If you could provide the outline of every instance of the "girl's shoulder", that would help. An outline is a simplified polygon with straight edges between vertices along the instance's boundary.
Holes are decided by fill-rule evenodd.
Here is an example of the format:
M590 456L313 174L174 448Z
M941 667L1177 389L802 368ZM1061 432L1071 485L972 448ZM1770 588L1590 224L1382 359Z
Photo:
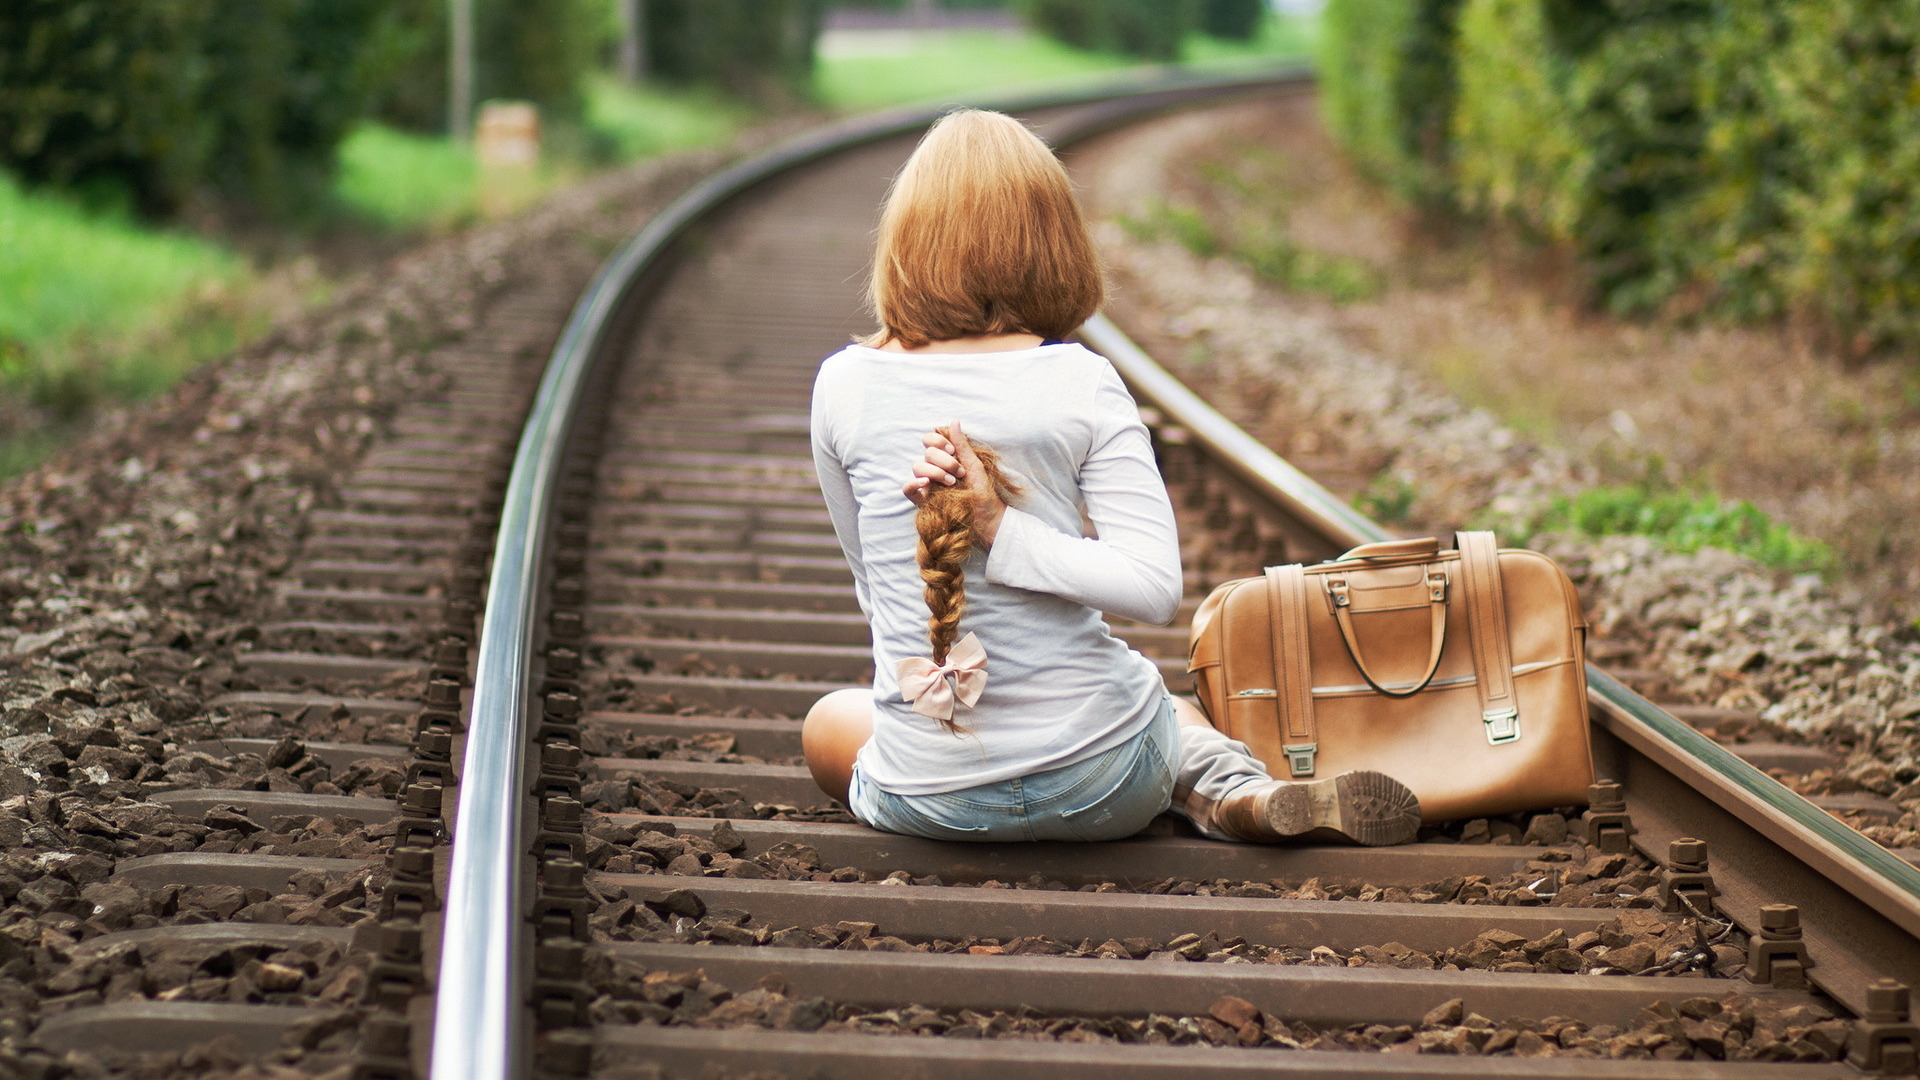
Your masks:
M911 384L924 378L948 383L978 378L1013 389L1086 387L1090 389L1109 381L1118 382L1118 374L1106 358L1077 342L1051 340L1027 350L975 353L902 353L851 343L822 359L816 375L816 386L839 382L881 380Z

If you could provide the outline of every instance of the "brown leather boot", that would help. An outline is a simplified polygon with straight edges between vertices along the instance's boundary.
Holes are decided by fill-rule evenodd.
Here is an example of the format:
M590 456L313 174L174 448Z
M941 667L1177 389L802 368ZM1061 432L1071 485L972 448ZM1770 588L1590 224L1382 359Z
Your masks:
M1304 837L1342 838L1367 847L1409 842L1415 837L1422 819L1417 797L1403 784L1379 772L1352 771L1331 778L1301 782L1277 781L1244 787L1212 810L1212 825L1244 841L1269 842Z

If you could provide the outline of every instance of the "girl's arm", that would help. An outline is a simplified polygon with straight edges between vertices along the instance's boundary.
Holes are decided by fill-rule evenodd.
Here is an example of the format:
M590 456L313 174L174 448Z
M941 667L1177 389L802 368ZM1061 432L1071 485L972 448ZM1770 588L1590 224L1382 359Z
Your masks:
M1108 367L1095 394L1096 422L1092 449L1080 472L1080 490L1098 538L1066 534L1015 507L1007 507L992 543L985 573L991 583L1052 594L1114 615L1156 625L1167 625L1176 613L1184 587L1173 510L1154 460L1148 433L1117 373Z
M817 384L813 399L810 428L812 453L818 484L824 496L836 536L853 576L857 601L864 616L871 617L858 522L858 504L848 471L832 446L831 419L825 406L831 397Z

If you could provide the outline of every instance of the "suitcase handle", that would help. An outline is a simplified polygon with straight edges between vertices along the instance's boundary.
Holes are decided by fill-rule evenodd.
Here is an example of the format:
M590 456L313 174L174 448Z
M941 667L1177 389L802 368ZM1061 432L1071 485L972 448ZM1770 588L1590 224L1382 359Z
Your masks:
M1425 673L1412 688L1404 690L1387 689L1370 671L1362 655L1353 624L1345 576L1331 575L1325 579L1324 586L1332 602L1335 618L1350 657L1368 686L1382 695L1395 699L1411 697L1426 689L1435 676L1443 651L1446 635L1447 597L1448 577L1437 565L1429 565L1427 576L1431 611L1430 654ZM1429 538L1424 542L1435 542Z
M1419 538L1377 542L1356 547L1341 555L1337 561L1403 557L1407 556L1437 554L1440 549L1439 537Z

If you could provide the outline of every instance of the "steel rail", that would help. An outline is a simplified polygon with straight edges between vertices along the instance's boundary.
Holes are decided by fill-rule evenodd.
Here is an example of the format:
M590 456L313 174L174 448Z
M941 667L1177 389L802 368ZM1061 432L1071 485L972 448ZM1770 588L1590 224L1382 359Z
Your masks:
M717 173L676 200L607 261L577 305L550 358L508 482L481 637L445 905L431 1072L434 1079L505 1078L526 1068L518 937L521 933L527 729L547 518L582 389L608 346L612 327L637 285L695 223L756 185L836 152L920 129L959 101L896 110L824 128ZM1789 852L1859 896L1884 918L1920 935L1920 874L1676 719L1590 667L1590 683L1601 721L1627 741L1684 765L1712 801L1780 841ZM1337 545L1348 546L1386 538L1388 533L1248 435L1168 374L1103 315L1082 329L1083 340L1112 360L1144 403L1156 408L1253 494ZM1220 75L1163 72L1039 93L964 102L1015 111L1159 96L1168 108L1192 99L1311 81L1305 69ZM1147 112L1137 101L1074 124L1074 139Z
M1920 868L1908 864L1681 720L1636 693L1593 665L1588 663L1589 698L1596 709L1595 724L1676 776L1730 815L1757 830L1822 877L1833 882L1914 939L1920 939ZM1138 397L1185 431L1190 441L1244 484L1253 497L1268 501L1341 548L1392 538L1388 532L1272 452L1168 373L1103 314L1083 326L1081 339L1111 360ZM1864 985L1836 985L1825 979L1824 990L1859 1013L1864 1007ZM1749 933L1757 930L1750 912L1735 913ZM1816 964L1811 977L1822 984L1822 974ZM1665 852L1648 851L1658 862Z
M1310 82L1310 70L1298 66L1218 74L1166 68L1120 79L997 98L906 107L834 125L776 147L710 177L687 191L608 259L576 305L550 357L517 449L502 507L476 663L444 904L430 1075L436 1080L500 1080L524 1072L528 1064L521 993L524 974L520 940L524 919L527 741L548 521L567 444L589 376L604 352L617 317L643 277L696 222L755 185L827 155L925 127L958 103L1022 112L1122 98L1160 97L1169 108L1188 98Z

